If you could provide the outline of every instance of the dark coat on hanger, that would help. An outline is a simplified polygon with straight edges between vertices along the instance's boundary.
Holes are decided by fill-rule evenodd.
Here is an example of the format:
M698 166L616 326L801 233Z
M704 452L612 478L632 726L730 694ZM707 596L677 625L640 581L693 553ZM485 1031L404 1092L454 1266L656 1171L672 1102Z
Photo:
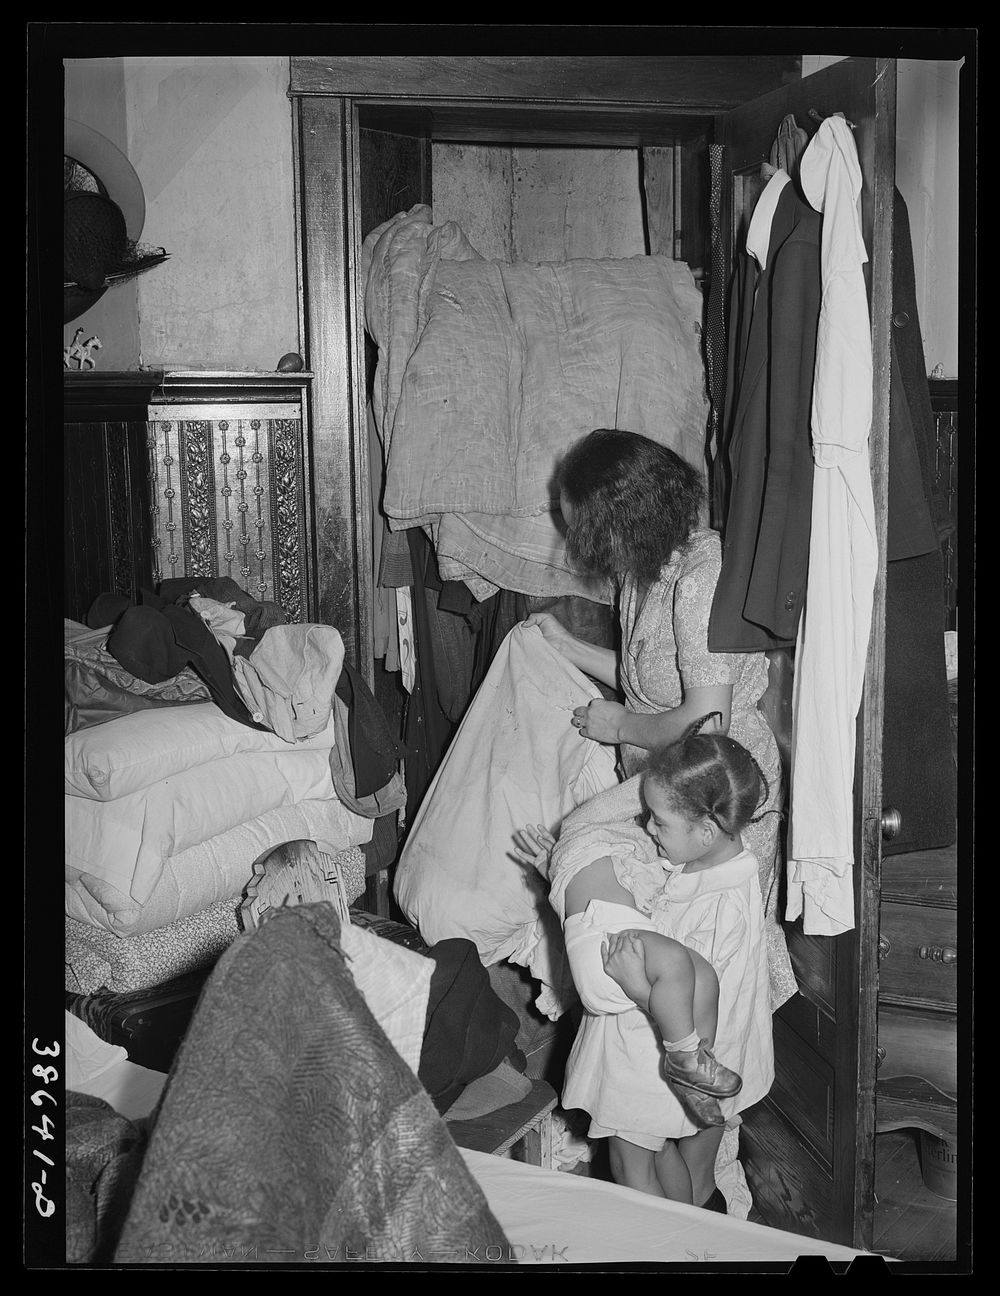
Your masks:
M744 250L733 283L729 323L728 367L722 449L728 469L721 573L711 611L708 642L711 652L748 652L793 646L804 597L808 564L813 469L810 422L816 337L821 295L820 260L821 217L799 195L792 181L780 193L772 218L766 266L761 272L754 257Z
M895 837L882 844L883 856L949 846L956 838L956 784L944 647L945 611L942 542L952 527L945 503L934 479L936 436L918 314L911 238L906 203L897 189L894 196L892 319L887 538L883 758L883 803L900 811L901 826Z

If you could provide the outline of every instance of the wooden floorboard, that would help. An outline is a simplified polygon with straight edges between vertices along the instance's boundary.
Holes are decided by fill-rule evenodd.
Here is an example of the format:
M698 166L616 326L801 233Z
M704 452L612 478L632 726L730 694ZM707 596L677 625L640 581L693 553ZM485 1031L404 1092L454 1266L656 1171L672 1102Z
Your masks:
M903 1129L876 1135L875 1184L877 1202L875 1212L873 1250L902 1261L953 1261L956 1257L957 1205L933 1193L924 1183L920 1168L917 1130Z
M957 1205L938 1196L927 1188L921 1177L916 1130L905 1129L877 1135L876 1144L876 1203L873 1251L903 1262L955 1262L957 1245ZM603 1139L597 1143L593 1160L575 1167L575 1173L611 1181ZM748 1216L751 1222L767 1224L753 1205Z

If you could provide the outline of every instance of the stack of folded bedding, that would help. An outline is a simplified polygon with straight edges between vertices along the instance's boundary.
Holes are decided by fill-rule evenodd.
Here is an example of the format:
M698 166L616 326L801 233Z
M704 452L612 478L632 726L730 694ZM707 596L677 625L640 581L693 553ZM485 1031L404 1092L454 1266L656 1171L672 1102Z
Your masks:
M117 938L135 938L202 915L191 931L178 928L170 935L198 944L203 958L208 947L232 935L240 892L252 876L254 861L284 842L308 839L331 857L369 841L374 821L347 808L336 795L331 764L335 741L333 713L325 727L313 736L292 743L267 730L250 728L227 716L212 702L140 710L69 734L65 740L66 913L81 969L89 963L88 979L92 979L96 959L108 959L91 941L84 952L80 927L101 929Z

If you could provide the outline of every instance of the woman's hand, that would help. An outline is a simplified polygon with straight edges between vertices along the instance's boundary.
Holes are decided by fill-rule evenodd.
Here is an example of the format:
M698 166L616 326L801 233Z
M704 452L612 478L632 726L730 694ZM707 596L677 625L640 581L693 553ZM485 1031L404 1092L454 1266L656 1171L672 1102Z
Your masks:
M546 611L531 612L521 625L538 627L549 646L581 671L604 684L614 687L617 680L617 657L614 650L590 643L567 630L553 613Z
M547 879L551 852L555 845L555 838L541 825L527 825L513 834L515 842L514 854L522 862L532 866Z
M553 613L545 611L540 611L529 614L522 623L527 626L533 625L538 627L548 644L559 653L567 658L571 657L571 650L575 637L562 624Z
M600 743L616 743L621 741L620 730L622 722L628 714L624 706L616 702L604 699L595 699L586 706L575 708L571 722L580 732L582 736Z
M611 934L602 945L602 960L605 971L640 1008L647 1011L652 987L646 972L644 945L635 931L626 930L618 933Z

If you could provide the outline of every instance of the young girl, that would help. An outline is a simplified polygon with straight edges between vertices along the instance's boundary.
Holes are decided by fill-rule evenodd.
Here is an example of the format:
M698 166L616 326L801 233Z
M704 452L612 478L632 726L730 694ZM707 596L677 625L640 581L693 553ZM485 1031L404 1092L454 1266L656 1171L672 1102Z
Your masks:
M614 1180L649 1193L719 1209L712 1170L726 1118L762 1099L773 1081L773 1060L763 906L755 856L744 848L740 833L767 799L767 783L747 749L724 735L695 733L706 721L700 719L681 740L655 753L640 780L648 817L644 830L629 819L627 784L600 794L567 816L550 858L550 900L563 922L567 954L585 1011L567 1065L562 1104L591 1114L590 1137L607 1137ZM542 832L525 829L521 840L537 853L553 840Z

